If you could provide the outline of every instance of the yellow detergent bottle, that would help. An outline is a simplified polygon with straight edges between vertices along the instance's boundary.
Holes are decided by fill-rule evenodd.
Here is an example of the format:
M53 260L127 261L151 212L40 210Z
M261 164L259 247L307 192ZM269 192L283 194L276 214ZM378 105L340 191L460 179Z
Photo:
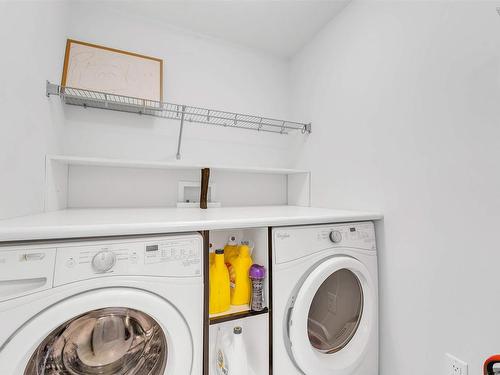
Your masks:
M228 310L230 306L230 286L229 273L224 261L224 249L216 249L213 262L210 266L209 273L209 313L212 314L220 313Z
M232 260L238 256L239 247L235 236L230 236L228 243L225 245L224 250L225 262L228 263L232 263Z
M231 272L232 276L231 283L231 305L240 305L249 304L251 292L251 281L249 277L249 270L253 263L250 253L249 245L243 244L239 246L239 254L231 263Z

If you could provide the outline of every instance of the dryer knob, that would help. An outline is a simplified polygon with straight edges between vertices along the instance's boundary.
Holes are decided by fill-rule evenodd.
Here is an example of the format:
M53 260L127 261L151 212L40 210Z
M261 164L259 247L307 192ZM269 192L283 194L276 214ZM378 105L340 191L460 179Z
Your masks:
M329 236L331 241L334 243L338 243L342 241L342 235L340 231L336 230L335 230L331 232Z
M112 251L106 250L102 250L95 255L92 260L92 266L94 270L99 273L103 273L108 271L112 269L116 262L116 255Z

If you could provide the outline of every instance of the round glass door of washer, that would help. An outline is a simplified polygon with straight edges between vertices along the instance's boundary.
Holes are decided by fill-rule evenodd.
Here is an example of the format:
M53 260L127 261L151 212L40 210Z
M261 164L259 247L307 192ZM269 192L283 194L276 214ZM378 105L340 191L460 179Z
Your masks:
M163 375L166 367L168 350L166 337L160 325L149 315L136 309L121 307L111 307L89 311L65 322L52 331L38 346L30 358L23 375L123 375Z
M52 303L41 310L37 306L31 310L37 312L28 319L9 337L0 350L0 375L173 375L192 375L195 348L190 328L184 317L176 307L161 296L145 290L126 287L111 287L89 290L71 295L60 295L52 299Z
M317 291L313 299L309 310L307 327L309 340L311 344L314 348L322 353L335 353L344 348L350 341L355 334L359 326L363 311L363 290L360 282L357 276L351 271L347 269L342 269L330 275L321 285Z

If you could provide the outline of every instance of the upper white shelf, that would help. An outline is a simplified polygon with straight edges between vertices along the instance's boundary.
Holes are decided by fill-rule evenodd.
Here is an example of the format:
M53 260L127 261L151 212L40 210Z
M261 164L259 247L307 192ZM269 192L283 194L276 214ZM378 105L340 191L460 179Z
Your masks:
M194 170L199 170L203 168L209 168L213 171L223 171L239 173L248 173L271 174L285 175L308 174L307 170L281 168L251 167L240 167L217 165L212 165L190 164L182 162L170 161L156 161L134 160L106 158L59 155L47 155L47 162L57 162L62 164L88 166L106 167L129 168L152 169L171 169Z

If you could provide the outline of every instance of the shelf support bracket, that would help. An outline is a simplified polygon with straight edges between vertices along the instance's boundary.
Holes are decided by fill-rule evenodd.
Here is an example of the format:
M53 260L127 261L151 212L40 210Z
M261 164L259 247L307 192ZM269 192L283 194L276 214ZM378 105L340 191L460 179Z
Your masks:
M309 123L305 125L304 128L304 132L307 132L309 135L312 131L312 125L313 124Z
M48 81L46 81L46 96L49 97L52 95L60 95L59 86L55 84L53 84Z
M177 150L176 159L179 160L180 160L181 156L181 152L180 154L182 140L183 130L184 125L185 113L186 106L184 105L183 104L182 108L180 124L179 134Z

